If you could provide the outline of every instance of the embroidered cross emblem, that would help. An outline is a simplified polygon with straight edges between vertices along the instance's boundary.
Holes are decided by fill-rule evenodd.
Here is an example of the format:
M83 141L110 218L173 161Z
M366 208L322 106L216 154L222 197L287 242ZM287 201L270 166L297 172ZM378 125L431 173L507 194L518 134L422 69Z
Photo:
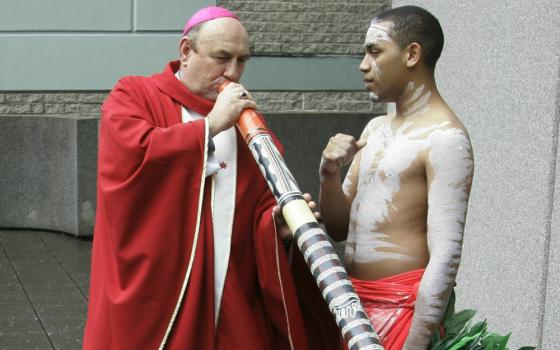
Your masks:
M223 170L227 169L228 166L227 163L222 161L219 165L221 169L225 169Z

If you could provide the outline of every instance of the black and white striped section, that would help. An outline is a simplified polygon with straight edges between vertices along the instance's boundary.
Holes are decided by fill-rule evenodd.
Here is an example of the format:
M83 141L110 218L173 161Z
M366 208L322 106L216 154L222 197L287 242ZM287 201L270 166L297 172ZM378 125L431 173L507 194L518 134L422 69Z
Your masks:
M374 349L379 350L383 349L377 336L372 327L367 315L364 311L345 270L332 245L317 222L309 222L299 227L294 234L297 244L331 311L350 350Z
M273 142L270 134L259 134L252 139L248 145L272 192L282 209L283 215L296 240L299 247L335 319L350 350L383 350L367 316L363 310L358 297L332 245L318 224L312 212L309 208L297 184Z
M303 198L298 186L290 171L288 169L282 157L278 151L270 135L268 134L261 134L254 137L248 145L272 191L280 206L282 206L290 200Z

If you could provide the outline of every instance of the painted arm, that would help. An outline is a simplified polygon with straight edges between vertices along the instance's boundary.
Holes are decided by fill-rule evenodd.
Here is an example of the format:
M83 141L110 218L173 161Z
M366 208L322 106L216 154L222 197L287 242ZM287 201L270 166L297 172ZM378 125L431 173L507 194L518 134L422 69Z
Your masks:
M426 164L428 191L427 241L430 254L430 260L419 287L411 328L403 349L410 350L418 350L427 349L433 332L437 330L440 321L445 311L455 280L461 257L463 234L468 201L473 173L473 156L469 139L461 129L449 129L443 131L439 131L433 136L433 140Z
M342 134L338 134L332 137L323 152L320 168L320 193L319 197L321 212L327 231L333 240L338 241L345 240L348 232L349 216L351 203L356 191L359 169L359 154L354 158L357 152L365 146L366 142L363 138L357 141L351 136ZM343 189L340 171L341 168L352 161L354 159L347 175L344 188Z

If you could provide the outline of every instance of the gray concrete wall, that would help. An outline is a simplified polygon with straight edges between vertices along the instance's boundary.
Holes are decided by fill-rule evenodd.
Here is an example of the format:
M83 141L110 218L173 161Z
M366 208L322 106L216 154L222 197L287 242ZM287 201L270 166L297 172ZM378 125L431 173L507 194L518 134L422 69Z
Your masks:
M41 229L60 231L76 235L91 235L93 230L96 200L95 194L97 151L97 118L77 116L50 116L24 115L22 116L0 116L0 209L0 227Z
M535 345L543 349L557 349L557 336L560 323L559 281L560 227L559 222L558 175L559 64L560 10L557 1L514 2L481 0L462 2L446 2L438 0L394 1L394 7L406 4L415 4L426 7L439 18L446 36L446 43L436 74L442 94L462 118L470 132L475 152L475 175L465 234L463 263L460 270L457 290L459 308L478 308L478 318L487 318L491 329L504 333L512 331L511 349L523 345Z
M164 64L178 56L178 43L184 23L195 10L201 7L220 3L236 11L248 28L255 57L247 67L242 81L253 90L270 91L297 90L362 91L361 79L356 68L360 59L353 56L361 51L361 44L369 15L389 4L389 0L346 0L342 2L289 1L201 0L182 1L178 0L103 0L92 4L86 0L60 0L45 2L35 1L31 7L26 1L0 0L0 8L5 9L0 15L0 46L3 50L0 59L0 91L108 91L120 77L127 75L148 75L161 70Z

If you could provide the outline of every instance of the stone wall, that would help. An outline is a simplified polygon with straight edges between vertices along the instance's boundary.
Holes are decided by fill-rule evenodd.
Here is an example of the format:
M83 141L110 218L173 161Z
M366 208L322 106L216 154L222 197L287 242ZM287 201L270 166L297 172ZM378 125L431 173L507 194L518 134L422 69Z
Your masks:
M373 104L369 102L367 91L348 91L344 92L330 91L254 91L253 95L261 111L265 113L270 112L368 112L382 113L385 109L384 104ZM107 92L7 92L0 94L0 115L67 115L98 116L101 104L107 96Z
M66 115L70 114L91 115L98 115L100 105L107 95L107 92L88 92L72 93L66 92L62 93L48 92L8 92L4 93L0 93L0 115L16 115L20 114L49 115Z
M357 55L363 52L363 41L369 22L375 13L390 7L390 1L384 0L346 0L340 1L326 0L320 1L308 0L260 1L228 0L217 3L236 12L249 31L255 54L293 55L306 55L329 54Z

